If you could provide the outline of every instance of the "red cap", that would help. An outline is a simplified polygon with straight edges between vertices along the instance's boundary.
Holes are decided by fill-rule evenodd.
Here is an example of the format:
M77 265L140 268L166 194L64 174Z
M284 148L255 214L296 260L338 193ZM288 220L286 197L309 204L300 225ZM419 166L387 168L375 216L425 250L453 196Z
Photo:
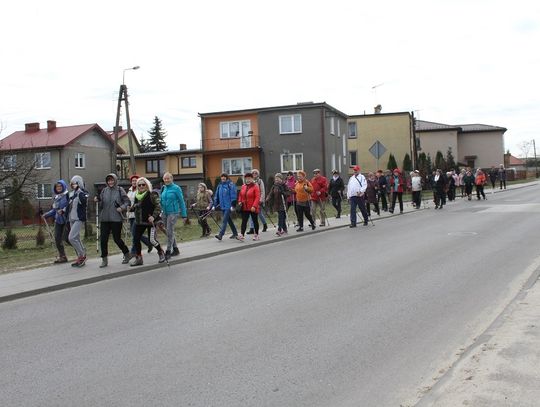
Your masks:
M353 171L360 171L360 166L356 165L352 167Z
M141 177L136 174L135 174L130 177L130 181L134 180L132 179L137 179Z

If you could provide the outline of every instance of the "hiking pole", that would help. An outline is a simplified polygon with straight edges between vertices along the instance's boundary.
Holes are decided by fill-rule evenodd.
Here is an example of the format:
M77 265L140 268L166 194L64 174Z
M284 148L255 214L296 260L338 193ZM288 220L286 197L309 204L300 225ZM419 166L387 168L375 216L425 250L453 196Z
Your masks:
M99 253L99 249L100 233L99 214L99 202L96 202L96 252Z
M52 233L50 229L50 227L45 217L42 215L41 217L46 227L47 232L51 239L51 245L54 244L55 240Z
M326 204L326 200L322 200L321 198L321 212L325 219L325 224L327 224L327 226L330 226L330 221L329 223L328 216L326 214L325 208Z
M204 217L206 219L208 217L210 217L214 222L218 228L218 229L221 228L221 227L212 215L212 211L214 210L210 209Z
M266 216L266 218L270 220L270 223L272 223L273 227L276 228L276 226L270 217L264 206L265 205L260 205L260 207L261 207L263 211Z
M288 229L289 227L288 216L287 212L287 208L284 196L283 194L279 195L281 196L282 204L284 209L285 215L285 222L287 226Z

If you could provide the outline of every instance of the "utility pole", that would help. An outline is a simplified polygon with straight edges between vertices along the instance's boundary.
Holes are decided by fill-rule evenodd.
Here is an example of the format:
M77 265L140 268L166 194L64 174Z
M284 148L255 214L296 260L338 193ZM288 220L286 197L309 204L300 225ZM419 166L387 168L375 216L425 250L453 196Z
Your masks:
M535 173L537 179L539 177L538 168L537 156L536 152L535 139L532 140L534 153L535 161Z

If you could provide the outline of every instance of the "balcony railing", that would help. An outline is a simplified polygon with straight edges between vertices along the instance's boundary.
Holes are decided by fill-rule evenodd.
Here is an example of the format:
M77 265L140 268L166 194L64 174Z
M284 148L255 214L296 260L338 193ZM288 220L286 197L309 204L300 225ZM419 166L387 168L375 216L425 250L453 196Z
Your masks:
M231 138L207 137L202 140L202 146L203 150L207 151L216 150L222 150L239 149L257 147L259 144L259 139L257 135L250 135L248 136L244 136Z

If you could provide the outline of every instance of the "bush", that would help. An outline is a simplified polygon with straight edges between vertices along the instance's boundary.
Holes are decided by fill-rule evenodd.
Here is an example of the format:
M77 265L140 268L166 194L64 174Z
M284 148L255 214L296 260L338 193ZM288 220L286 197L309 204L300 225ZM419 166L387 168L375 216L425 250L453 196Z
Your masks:
M10 250L17 249L17 237L14 232L10 229L7 229L6 232L4 240L2 244L2 249L6 250Z
M45 245L45 234L44 234L42 226L40 225L38 229L38 231L36 235L36 245L37 247L41 247Z

